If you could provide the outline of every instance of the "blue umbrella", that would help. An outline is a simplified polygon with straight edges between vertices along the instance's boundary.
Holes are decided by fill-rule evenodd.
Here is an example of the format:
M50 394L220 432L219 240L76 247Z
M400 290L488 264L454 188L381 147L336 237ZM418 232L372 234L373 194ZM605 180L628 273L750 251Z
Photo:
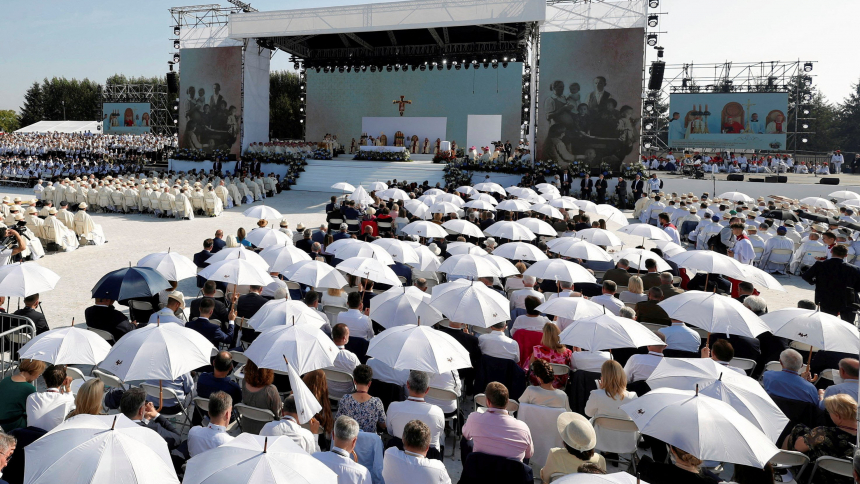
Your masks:
M153 269L141 267L129 267L110 272L101 278L92 289L92 297L120 301L132 299L144 299L157 295L160 291L171 288L171 284L159 273Z

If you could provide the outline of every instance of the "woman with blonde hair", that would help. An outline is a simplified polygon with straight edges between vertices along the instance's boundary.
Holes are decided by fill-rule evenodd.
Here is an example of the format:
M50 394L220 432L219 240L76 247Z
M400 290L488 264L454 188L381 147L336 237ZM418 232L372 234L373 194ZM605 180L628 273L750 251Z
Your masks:
M24 359L19 362L18 372L3 379L0 383L0 423L3 431L7 433L19 428L27 427L26 401L29 395L37 391L33 383L44 371L47 365L43 361L31 359Z
M326 292L322 295L321 302L323 306L327 306L327 305L340 307L347 308L347 294L342 289L338 288L328 288Z
M834 425L830 426L822 426L811 429L803 424L797 424L783 442L782 449L787 450L792 450L804 453L813 461L822 456L827 456L845 459L852 459L854 451L853 445L857 438L857 402L850 396L846 394L835 394L824 399L824 406Z
M75 397L75 409L69 414L67 418L71 418L78 415L103 415L104 385L102 381L96 378L87 381L79 388Z
M560 333L558 326L552 322L544 323L542 334L543 333L540 344L533 347L533 351L528 364L536 360L542 360L556 364L571 365L572 351L564 345L560 343L559 337ZM568 378L568 374L562 375L555 375L552 387L559 389L564 389ZM539 385L539 381L535 374L530 371L529 378L533 385Z
M623 411L619 407L637 398L637 393L626 391L627 377L623 368L617 361L609 360L603 363L601 367L601 376L598 389L592 390L586 404L584 411L587 417L594 417L600 415L626 420L630 420L629 416ZM638 436L606 429L599 426L595 428L599 444L604 444L599 448L614 448L635 446Z
M505 291L520 289L524 288L523 278L523 274L527 268L523 262L516 262L515 267L520 273L507 278L505 284Z
M619 299L625 303L638 303L647 300L647 294L644 293L644 286L641 277L637 276L633 276L629 278L627 285L627 289L619 294Z
M225 248L234 248L239 246L240 245L232 234L230 234L226 237L225 242Z

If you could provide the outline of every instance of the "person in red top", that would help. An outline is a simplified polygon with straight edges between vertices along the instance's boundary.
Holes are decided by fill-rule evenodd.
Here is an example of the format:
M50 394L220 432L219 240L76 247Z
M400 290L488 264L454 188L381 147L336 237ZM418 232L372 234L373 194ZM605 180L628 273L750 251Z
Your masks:
M532 362L538 359L557 364L571 365L572 351L564 345L559 342L560 329L554 323L546 323L543 329L542 338L540 344L534 346L529 362L529 369ZM568 374L554 376L553 388L564 389L568 378ZM531 383L536 386L540 383L538 378L529 370Z

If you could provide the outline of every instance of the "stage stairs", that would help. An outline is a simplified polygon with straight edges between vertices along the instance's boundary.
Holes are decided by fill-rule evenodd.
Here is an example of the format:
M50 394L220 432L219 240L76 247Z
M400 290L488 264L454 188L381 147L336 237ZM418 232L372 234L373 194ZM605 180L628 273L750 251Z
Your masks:
M352 160L350 155L342 155L332 160L309 160L304 172L300 176L296 185L292 186L293 190L322 192L338 192L330 188L333 184L344 181L355 186L362 185L367 189L371 182L378 181L386 182L394 179L420 183L427 180L432 187L438 182L444 186L444 164L433 164L430 155L415 155L425 159L419 159L409 162L388 162L358 161Z

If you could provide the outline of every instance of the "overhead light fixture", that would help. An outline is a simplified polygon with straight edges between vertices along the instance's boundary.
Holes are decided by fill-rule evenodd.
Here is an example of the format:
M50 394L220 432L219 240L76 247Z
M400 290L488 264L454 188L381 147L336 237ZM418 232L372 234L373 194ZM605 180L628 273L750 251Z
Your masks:
M460 70L461 68L461 64L457 63L454 67L456 70Z
M656 27L658 24L659 19L658 15L654 14L650 14L647 18L647 23L649 27Z
M179 53L175 53L173 56L173 62L175 63L179 63L180 61L180 57Z
M810 62L806 62L805 64L804 62L803 68L804 72L811 72L813 69L813 64Z
M656 46L657 52L658 59L659 58L663 58L664 56L664 48L658 46L657 48Z
M180 26L174 26L174 31L173 29L174 35L178 36L181 34L181 30Z
M502 64L503 68L509 67L508 66L508 62L503 62Z
M427 65L423 64L420 67L421 72L426 70L426 66Z
M652 47L657 45L658 37L656 33L649 33L647 36L647 44Z
M808 139L807 138L803 138L800 140L804 143L807 143L808 141Z
M177 40L174 40L174 49L179 50L180 48L180 42L177 38Z
M649 7L652 8L658 8L659 6L659 0L649 0Z
M338 69L339 73L343 73L345 69L344 66L340 66Z

